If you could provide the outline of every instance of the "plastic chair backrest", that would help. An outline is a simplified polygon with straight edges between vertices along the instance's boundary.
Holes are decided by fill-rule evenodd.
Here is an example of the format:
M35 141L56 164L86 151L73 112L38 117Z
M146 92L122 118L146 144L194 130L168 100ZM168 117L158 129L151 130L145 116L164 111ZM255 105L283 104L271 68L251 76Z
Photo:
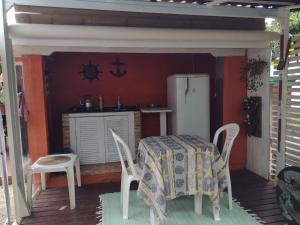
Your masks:
M134 164L129 147L128 146L124 140L118 135L116 133L113 129L110 129L111 132L115 142L117 148L121 163L123 172L127 173L128 174L126 167L125 162L123 158L122 151L125 151L125 156L126 154L127 161L129 168L131 171L133 176L138 177L137 171L135 169Z
M226 137L225 142L223 146L222 152L222 156L227 166L230 154L234 141L238 134L240 129L239 125L234 123L230 123L219 128L216 132L214 137L213 144L217 146L219 135L224 131L226 131Z

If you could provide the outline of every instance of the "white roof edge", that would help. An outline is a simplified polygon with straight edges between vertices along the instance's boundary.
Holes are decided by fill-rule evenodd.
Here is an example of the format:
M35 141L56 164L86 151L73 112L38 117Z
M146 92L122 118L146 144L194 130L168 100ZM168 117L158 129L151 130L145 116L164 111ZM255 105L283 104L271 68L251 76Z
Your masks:
M211 7L203 5L189 4L173 4L161 2L158 3L154 2L150 2L131 0L88 0L90 1L82 0L30 0L32 1L24 0L5 0L5 4L6 8L10 8L13 4L22 5L36 6L43 7L51 7L68 8L81 9L104 10L132 12L154 13L167 14L190 15L215 16L227 17L250 18L257 18L278 17L278 9L262 9L239 7L217 6Z
M31 39L48 39L79 40L109 40L132 41L150 40L151 41L213 41L271 41L278 40L280 35L278 33L263 31L232 30L211 30L189 29L154 28L120 27L98 26L63 25L28 24L16 24L9 26L9 33L12 39L16 38Z
M245 48L213 48L209 49L204 47L200 48L201 47L195 48L184 48L186 47L176 48L175 47L171 48L164 47L158 48L145 48L147 47L142 48L138 47L132 48L118 47L114 48L108 47L110 48L102 47L90 47L68 46L30 46L14 45L14 55L19 56L28 54L37 55L50 55L55 52L86 52L105 53L109 52L110 53L166 53L203 53L201 54L209 53L216 57L233 56L245 56ZM263 46L259 48L267 48ZM255 47L258 48L257 44Z

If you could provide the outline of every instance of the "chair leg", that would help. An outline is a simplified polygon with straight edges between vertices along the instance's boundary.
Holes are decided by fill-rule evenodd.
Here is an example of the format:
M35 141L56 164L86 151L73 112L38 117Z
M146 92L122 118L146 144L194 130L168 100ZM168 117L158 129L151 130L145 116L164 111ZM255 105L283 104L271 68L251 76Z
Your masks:
M32 171L28 171L27 176L27 202L30 208L32 207L32 178L33 174L32 176Z
M69 166L71 167L68 167L66 172L67 172L68 187L69 191L70 208L70 209L74 209L76 205L75 202L75 189L74 174L74 170L73 166Z
M78 187L81 187L82 186L81 182L81 178L80 165L79 158L77 158L75 165L76 170L76 174L77 182Z
M194 197L194 210L196 214L201 215L202 215L202 194L196 194Z
M124 219L128 219L128 215L129 199L130 183L130 179L129 181L128 177L124 177L123 185L124 183L123 190L123 200L122 204L123 212L123 217Z
M123 207L123 194L124 180L124 174L122 171L121 176L121 183L120 194L121 200L120 198L121 203L121 207Z
M159 225L159 221L156 217L154 213L154 209L151 205L150 210L150 225Z
M213 216L215 221L220 221L220 212L219 214L220 210L220 207L215 207L213 204L212 208L213 206ZM218 191L218 187L219 186L215 185L215 189L214 192L217 193L218 193L219 190ZM220 198L219 194L217 194L216 197L218 202L220 202Z
M46 190L46 176L44 172L41 172L41 180L42 190Z
M231 181L229 167L227 167L226 170L226 177L228 185L228 196L229 208L231 211L232 207L232 192Z
M216 221L220 221L219 209L215 207L213 207L213 212L214 220Z

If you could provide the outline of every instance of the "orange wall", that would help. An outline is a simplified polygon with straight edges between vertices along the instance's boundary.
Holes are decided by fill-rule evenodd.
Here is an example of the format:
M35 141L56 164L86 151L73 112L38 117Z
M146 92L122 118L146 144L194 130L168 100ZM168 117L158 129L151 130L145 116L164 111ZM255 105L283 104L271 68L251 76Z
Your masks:
M240 71L242 67L246 62L246 57L224 57L224 75L223 98L223 123L225 124L233 122L239 124L241 129L239 134L233 146L230 159L230 168L233 170L244 169L246 164L246 144L247 138L245 129L244 122L245 115L242 108L243 99L247 94L245 84L240 78Z
M40 157L48 154L48 138L47 115L45 105L45 92L43 70L43 60L42 56L32 55L28 55L21 58L23 65L23 71L24 87L25 99L27 111L27 126L29 153L30 157L33 162Z

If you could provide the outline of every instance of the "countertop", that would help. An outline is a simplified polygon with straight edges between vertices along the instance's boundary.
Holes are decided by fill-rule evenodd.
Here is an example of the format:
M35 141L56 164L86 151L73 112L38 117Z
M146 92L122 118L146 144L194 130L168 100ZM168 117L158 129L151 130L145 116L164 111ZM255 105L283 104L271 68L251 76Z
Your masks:
M168 108L162 108L158 107L156 108L150 107L146 107L148 108L142 108L139 110L143 113L161 113L172 112L172 110Z
M120 109L118 109L115 107L106 107L101 111L95 108L92 108L88 110L84 108L76 107L74 107L69 110L64 114L91 114L106 113L110 114L113 113L117 113L134 112L139 111L142 113L163 113L172 112L172 110L168 108L162 107L145 107L140 109L136 107L132 106L128 106Z

